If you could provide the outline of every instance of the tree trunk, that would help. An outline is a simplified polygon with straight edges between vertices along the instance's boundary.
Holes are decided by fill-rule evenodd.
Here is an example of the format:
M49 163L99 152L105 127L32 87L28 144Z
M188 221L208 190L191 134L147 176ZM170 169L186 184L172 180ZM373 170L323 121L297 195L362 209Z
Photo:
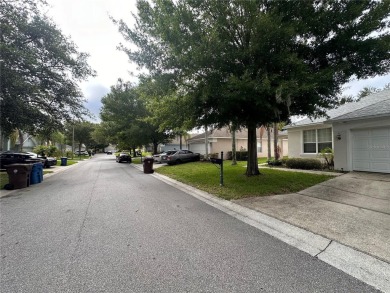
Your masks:
M182 150L182 135L180 132L179 136L179 140L180 150Z
M248 153L247 166L246 175L249 176L259 175L260 174L258 166L257 153L257 149L256 130L256 126L254 125L250 125L252 126L248 126Z
M274 123L274 159L275 161L279 159L280 156L278 150L278 127L277 123Z
M231 128L232 138L232 161L231 165L237 165L236 156L236 129L234 125L233 124Z
M157 154L158 143L157 142L153 142L153 154Z
M269 162L271 159L271 130L269 124L267 127L267 143L268 151L267 158Z
M23 142L24 144L23 138L23 134L21 130L19 129L18 128L18 133L20 146L18 147L20 147L19 151L22 152L23 150Z

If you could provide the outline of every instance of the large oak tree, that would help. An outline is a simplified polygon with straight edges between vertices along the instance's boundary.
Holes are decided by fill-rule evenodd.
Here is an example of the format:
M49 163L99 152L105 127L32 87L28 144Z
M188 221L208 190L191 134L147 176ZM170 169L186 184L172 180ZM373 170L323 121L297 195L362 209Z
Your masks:
M114 139L121 148L134 148L151 143L153 143L154 153L157 153L157 146L161 143L165 143L171 138L171 134L160 129L158 125L147 119L150 114L145 105L145 101L141 97L140 89L129 82L125 82L119 79L116 85L111 87L111 92L102 98L102 107L100 113L101 120L106 124L110 125L112 133L116 133Z
M325 109L335 105L343 85L353 76L359 79L390 72L390 46L389 23L390 1L366 0L354 1L346 0L330 1L320 0L304 1L286 0L282 1L260 0L157 0L151 1L139 0L135 26L130 29L123 20L117 22L120 31L126 40L136 45L137 49L122 47L132 61L149 70L151 76L169 73L179 89L189 97L194 108L192 113L200 125L214 124L225 125L231 124L248 128L248 161L246 174L250 176L259 174L256 149L256 127L274 122L285 121L292 115L308 115L313 116L323 113Z
M2 134L9 135L15 128L32 134L49 129L61 129L65 121L69 121L74 118L80 118L89 112L84 108L82 94L78 86L78 82L85 79L94 73L87 63L88 54L79 52L76 45L67 37L63 34L53 22L41 12L45 6L45 1L23 0L0 0L0 51L1 55L0 66L0 116Z

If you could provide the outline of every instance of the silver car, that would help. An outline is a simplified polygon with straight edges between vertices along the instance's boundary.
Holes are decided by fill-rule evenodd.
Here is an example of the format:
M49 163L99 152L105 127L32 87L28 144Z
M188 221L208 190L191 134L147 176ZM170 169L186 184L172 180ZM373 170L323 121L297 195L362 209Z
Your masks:
M178 151L176 150L170 150L162 153L153 155L154 162L157 163L167 163L168 157L169 155L173 154Z
M190 162L199 161L200 159L200 154L198 153L194 153L190 151L186 150L179 150L172 154L167 156L167 161L166 161L168 165L178 164L186 162Z

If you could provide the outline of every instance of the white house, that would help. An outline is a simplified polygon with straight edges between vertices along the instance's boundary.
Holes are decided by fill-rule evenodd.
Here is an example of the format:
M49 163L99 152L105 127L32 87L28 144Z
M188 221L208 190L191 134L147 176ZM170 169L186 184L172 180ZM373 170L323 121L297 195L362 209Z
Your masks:
M365 97L358 102L344 104L337 109L333 109L327 112L327 117L312 120L308 118L297 122L286 127L288 130L288 151L289 157L318 157L318 153L325 147L333 147L334 153L335 169L347 171L364 171L373 172L390 173L390 90L384 90Z

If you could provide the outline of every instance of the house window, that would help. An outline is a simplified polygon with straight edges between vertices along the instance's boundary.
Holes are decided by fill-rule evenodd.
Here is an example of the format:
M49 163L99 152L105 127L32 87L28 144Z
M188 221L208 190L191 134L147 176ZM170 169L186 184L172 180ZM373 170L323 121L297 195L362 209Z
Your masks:
M324 128L326 129L311 130L307 130L303 131L303 147L304 153L318 153L325 148L329 147L332 148L332 129L330 128Z
M320 152L324 149L330 147L328 148L332 148L332 130L331 128L328 128L324 129L319 129L317 130L318 140L318 152Z

